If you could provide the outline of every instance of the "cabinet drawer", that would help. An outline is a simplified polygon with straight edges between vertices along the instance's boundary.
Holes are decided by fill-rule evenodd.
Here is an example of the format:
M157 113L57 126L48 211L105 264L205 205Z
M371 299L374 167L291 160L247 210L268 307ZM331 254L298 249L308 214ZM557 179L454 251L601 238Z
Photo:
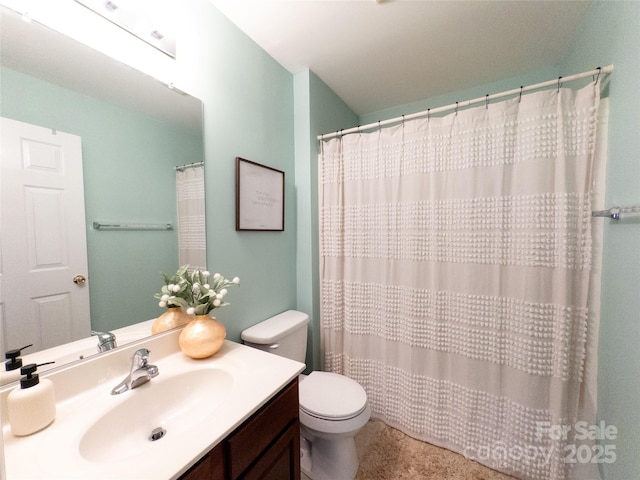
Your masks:
M230 467L231 478L235 479L243 473L261 454L289 425L293 421L298 420L299 412L298 381L297 378L255 414L236 430L228 439L228 454L227 463Z

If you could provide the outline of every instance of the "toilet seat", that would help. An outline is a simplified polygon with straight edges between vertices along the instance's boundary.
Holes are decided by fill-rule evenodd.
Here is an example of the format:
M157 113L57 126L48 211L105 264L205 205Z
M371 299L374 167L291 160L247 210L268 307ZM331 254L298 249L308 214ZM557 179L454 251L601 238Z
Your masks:
M324 420L335 421L347 420L358 416L367 408L367 396L363 387L353 380L343 375L327 372L313 371L299 384L299 401L301 411L313 417Z

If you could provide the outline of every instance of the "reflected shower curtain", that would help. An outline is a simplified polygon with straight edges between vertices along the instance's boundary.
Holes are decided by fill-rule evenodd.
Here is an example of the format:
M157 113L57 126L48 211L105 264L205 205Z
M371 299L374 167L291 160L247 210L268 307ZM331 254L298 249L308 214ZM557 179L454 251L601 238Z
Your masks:
M545 91L440 117L413 121L370 133L359 133L322 142L319 162L320 218L321 323L325 370L341 373L355 379L366 389L374 416L410 435L450 449L486 465L524 479L600 478L591 465L566 461L572 447L578 445L575 426L580 419L591 425L595 418L595 381L599 304L599 279L594 275L599 261L594 259L591 220L600 85L591 85L576 91L569 89ZM566 435L555 434L563 427L570 428Z
M189 168L180 168L176 170L177 213L178 217L178 235L179 265L189 265L193 268L206 268L207 264L206 255L206 232L205 209L204 166L197 166Z

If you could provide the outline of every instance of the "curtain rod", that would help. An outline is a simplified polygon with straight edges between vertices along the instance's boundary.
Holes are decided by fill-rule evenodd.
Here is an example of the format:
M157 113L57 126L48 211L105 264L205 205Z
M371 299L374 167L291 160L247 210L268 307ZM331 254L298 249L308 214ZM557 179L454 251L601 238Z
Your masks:
M347 134L359 132L369 129L376 128L390 124L430 115L464 107L483 102L488 102L493 99L514 95L533 90L555 85L559 88L563 83L580 79L590 76L598 76L595 81L598 82L600 74L610 74L613 70L613 65L609 65L605 67L599 67L593 70L555 79L528 86L524 86L514 89L491 95L487 94L486 96L452 104L390 119L329 133L318 135L317 139L321 141L329 139Z
M201 162L197 162L174 167L175 172L176 171L183 171L190 168L194 168L202 166L204 166L204 161L199 161Z

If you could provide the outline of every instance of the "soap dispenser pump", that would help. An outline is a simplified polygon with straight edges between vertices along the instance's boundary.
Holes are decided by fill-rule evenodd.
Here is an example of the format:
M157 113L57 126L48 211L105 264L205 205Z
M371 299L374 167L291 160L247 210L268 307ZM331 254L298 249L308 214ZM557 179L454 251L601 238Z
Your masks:
M7 400L8 415L12 433L16 436L26 436L41 430L51 424L56 415L56 405L53 384L49 379L40 379L36 371L39 365L29 364L22 367L20 371L24 376L20 381L20 386L9 393Z
M4 372L0 373L1 377L0 385L16 381L20 378L20 369L24 363L20 357L21 351L34 345L30 344L18 349L14 349L6 351L5 356Z

